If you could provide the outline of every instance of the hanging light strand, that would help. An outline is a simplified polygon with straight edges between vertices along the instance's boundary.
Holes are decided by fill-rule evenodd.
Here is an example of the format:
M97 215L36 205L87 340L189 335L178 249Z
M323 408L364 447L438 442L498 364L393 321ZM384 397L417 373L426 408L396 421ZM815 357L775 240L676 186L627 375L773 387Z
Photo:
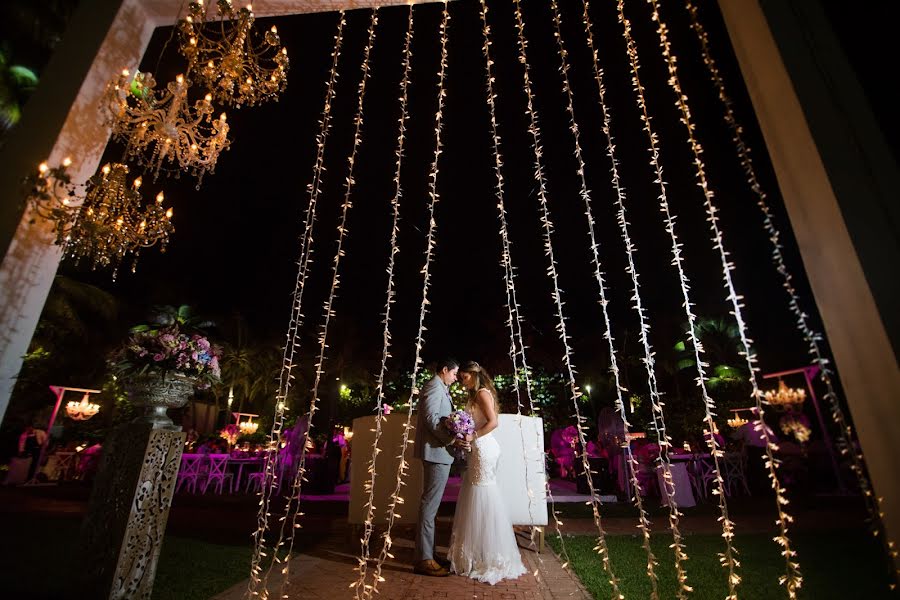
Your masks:
M622 392L626 390L622 384L607 305L607 300L596 238L591 200L585 177L586 170L579 139L580 132L575 118L573 95L568 76L569 66L562 36L558 4L553 0L552 5L554 13L555 36L558 42L562 66L561 71L575 147L575 154L578 161L581 186L581 195L584 201L593 258L594 274L598 285L611 361L610 367L616 386L616 406L623 424L623 432L627 440L630 430ZM601 110L604 119L602 128L606 138L612 185L616 193L617 219L625 246L629 265L627 269L632 281L634 307L639 318L641 329L641 338L645 345L645 365L652 359L652 352L649 346L648 335L649 327L642 304L637 271L634 261L634 247L629 234L624 203L626 196L619 174L612 133L611 116L605 97L606 90L603 81L603 71L599 65L599 57L594 41L588 0L583 0L583 22L587 44L591 52L594 77L597 85ZM634 491L633 500L638 512L643 547L647 557L646 572L651 584L651 599L659 599L657 569L658 562L650 544L651 534L650 521L639 492L640 483L637 477L637 462L630 447L627 443L624 449L631 485Z
M523 87L527 101L526 111L530 120L529 129L533 139L534 163L534 178L537 185L544 241L544 250L548 260L547 272L553 288L551 295L556 307L558 322L556 327L564 348L563 358L568 374L568 384L575 412L578 436L583 450L586 446L584 427L585 418L581 416L578 399L582 395L575 382L575 369L572 360L563 308L562 291L559 287L556 264L552 241L553 226L547 201L546 179L542 162L543 152L537 111L534 106L534 94L532 88L529 64L527 58L527 46L520 0L515 0L515 11L519 56L519 61L523 68ZM614 574L609 556L609 552L592 478L588 475L587 480L591 498L590 502L598 535L596 550L600 557L615 598L625 598L619 588L618 578ZM586 474L591 473L586 455L582 449L582 463Z
M504 287L506 295L508 313L507 322L510 338L509 354L513 370L513 384L517 401L517 417L523 453L528 456L528 448L521 422L523 403L521 395L519 371L519 355L525 365L525 351L521 336L521 312L516 298L515 279L515 272L512 261L504 196L504 181L502 173L503 164L500 138L496 116L496 95L494 88L493 61L490 54L491 32L487 19L488 8L485 0L480 1L483 38L482 49L485 60L486 84L486 100L489 109L496 181L495 185L499 226L501 241L501 265L504 271ZM531 522L535 522L534 515L535 492L530 486L531 479L530 460L525 461L525 479L527 487L529 518ZM549 487L549 483L545 483L545 491L553 513L557 536L563 540L555 510L555 505ZM531 417L535 415L530 378L526 365L524 372ZM543 453L540 431L535 430L535 439L531 448L532 452ZM534 536L531 536L530 547L541 562L543 562L535 545ZM566 564L570 561L563 541L562 552ZM540 571L536 570L534 575L538 577Z
M743 317L741 296L737 294L731 274L735 267L725 247L723 234L719 226L718 209L713 203L714 193L708 182L702 157L703 148L696 138L688 100L681 87L677 67L677 60L672 51L667 33L668 29L660 14L657 0L647 0L652 8L652 20L656 22L660 48L668 69L668 82L676 97L676 103L681 113L681 121L686 128L687 136L694 158L698 186L703 190L706 211L714 248L720 256L723 279L739 330L753 394L758 410L758 420L756 427L766 443L767 469L776 496L777 520L780 532L774 539L782 549L785 560L786 573L780 578L780 582L787 590L789 598L796 598L796 593L803 583L799 564L796 559L796 551L792 549L788 531L792 518L785 508L788 504L786 492L778 477L778 462L774 455L777 449L764 422L763 397L756 380L756 357L751 348L747 325ZM713 438L711 429L708 437Z
M313 232L317 200L320 193L325 148L331 126L331 108L335 92L335 85L338 78L338 66L346 20L344 11L340 11L332 58L332 64L326 89L324 107L316 140L317 154L313 169L313 180L307 187L309 201L304 220L298 273L292 298L291 315L283 355L282 367L279 374L279 383L272 428L268 442L264 465L265 483L262 487L257 518L257 530L254 535L255 544L251 562L251 574L248 584L248 595L259 595L261 564L263 558L269 519L271 498L274 490L279 489L278 456L283 433L285 405L289 395L294 377L292 373L300 346L299 330L303 319L302 311L302 299L308 272L308 265L311 259ZM296 441L305 445L306 439Z
M309 423L313 422L314 415L317 409L319 388L324 371L325 357L330 322L335 313L333 306L340 284L340 271L341 259L345 253L343 247L348 230L347 225L349 214L352 207L351 197L354 181L354 170L358 151L362 141L362 128L364 121L364 102L366 94L366 85L370 76L371 54L376 38L376 29L378 22L378 7L373 7L371 14L366 44L360 69L361 73L358 88L358 101L354 122L355 126L351 151L347 159L348 171L344 185L344 195L340 222L337 228L338 234L335 255L333 261L331 286L323 311L324 320L319 335L319 347L308 415ZM285 522L289 517L292 525L286 555L283 561L281 592L281 597L285 597L285 590L289 580L290 561L296 535L295 530L301 526L296 521L303 514L299 510L299 504L304 478L307 443L303 443L299 459L299 468L293 482L292 491L286 503ZM291 513L290 507L294 499L298 504L297 510ZM281 534L275 551L283 544Z
M364 491L367 495L366 510L359 560L359 574L355 583L357 600L364 596L366 587L366 577L369 558L369 544L374 527L375 503L375 481L377 456L382 450L378 447L382 432L382 422L386 420L384 413L384 380L391 341L390 326L391 305L395 302L394 279L395 256L398 252L399 212L402 195L401 172L407 123L409 118L408 107L408 90L412 68L411 64L413 33L413 5L410 3L403 53L403 76L400 86L400 116L398 120L398 136L395 153L396 165L393 181L395 190L391 203L392 211L392 226L390 238L390 250L387 269L388 278L383 323L383 349L380 370L377 378L376 393L376 411L375 428L371 459L367 470L368 478L364 486Z
M683 268L682 245L675 234L675 219L668 204L666 184L660 159L660 148L657 136L653 129L639 73L640 66L636 44L632 35L630 22L624 15L624 0L617 0L618 21L623 25L623 36L626 46L637 104L641 112L641 120L649 142L650 164L655 174L655 183L659 186L660 192L658 198L660 209L664 216L665 228L671 239L672 263L678 273L686 314L693 315L689 294L689 282ZM654 371L652 356L648 354L645 360L651 385L651 400L654 410L654 425L664 435L664 441L660 442L661 449L660 458L665 470L665 490L670 503L674 502L674 482L671 475L668 453L672 441L665 433L665 423ZM679 584L677 596L682 599L693 589L687 585L683 561L687 559L681 539L676 538L673 548L675 552L676 573ZM677 520L680 513L670 513L670 523L673 517ZM649 343L644 336L645 351L649 351ZM693 326L689 327L692 336L694 330Z
M414 366L410 379L411 392L408 400L409 410L405 424L398 458L399 464L395 485L390 498L387 514L387 526L383 536L383 545L373 570L372 584L364 587L364 598L371 599L378 591L378 583L383 582L382 567L385 560L393 556L390 551L393 542L391 535L393 524L401 515L397 513L397 505L405 503L401 495L401 488L405 485L409 467L406 457L412 418L416 408L418 395L417 378L422 362L421 352L424 344L425 319L429 302L428 293L431 276L430 270L436 244L437 223L435 217L435 208L440 198L437 188L437 181L439 173L439 158L442 152L443 111L446 93L445 84L448 61L448 26L450 18L448 0L443 0L444 5L440 27L441 53L437 91L437 109L435 115L435 144L434 157L430 167L429 182L429 225L426 243L425 263L422 270L423 278L423 289L416 342Z
M849 457L849 464L856 477L868 511L873 535L886 539L880 500L873 491L865 466L864 458L854 442L854 433L842 409L840 399L833 382L831 363L820 343L824 338L823 334L812 327L809 321L809 314L802 308L799 295L793 284L793 277L784 259L781 232L776 226L765 192L756 174L751 155L751 150L743 137L743 128L737 120L732 99L726 90L724 80L710 51L708 36L698 17L698 10L691 0L684 1L691 18L691 24L699 39L703 59L724 110L723 118L731 131L737 155L751 189L757 197L757 203L763 215L763 225L772 244L772 258L777 271L783 278L783 286L789 298L788 306L796 318L797 327L806 342L813 363L819 367L820 378L826 388L825 397L828 401L832 419L836 423L838 434L837 446L842 456ZM896 550L893 542L887 540L886 545L892 558L896 558Z

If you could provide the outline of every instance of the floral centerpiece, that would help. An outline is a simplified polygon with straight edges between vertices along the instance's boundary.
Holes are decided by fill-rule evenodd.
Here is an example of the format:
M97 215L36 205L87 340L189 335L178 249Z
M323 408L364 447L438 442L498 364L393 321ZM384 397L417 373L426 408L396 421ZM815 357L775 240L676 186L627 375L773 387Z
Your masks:
M219 437L223 438L228 443L229 449L234 446L238 438L241 434L239 427L235 424L228 424L219 431Z
M204 389L219 381L220 373L219 359L221 350L192 326L189 310L186 306L176 310L170 309L157 315L152 323L133 327L126 342L109 356L109 364L112 371L123 382L133 404L147 407L149 412L137 420L150 422L157 428L180 430L165 413L167 408L179 408L186 403L194 388Z
M471 414L464 410L455 410L443 420L446 429L458 439L465 439L468 435L472 435L475 430L474 420ZM456 459L465 459L465 450L457 446L452 446L447 449Z

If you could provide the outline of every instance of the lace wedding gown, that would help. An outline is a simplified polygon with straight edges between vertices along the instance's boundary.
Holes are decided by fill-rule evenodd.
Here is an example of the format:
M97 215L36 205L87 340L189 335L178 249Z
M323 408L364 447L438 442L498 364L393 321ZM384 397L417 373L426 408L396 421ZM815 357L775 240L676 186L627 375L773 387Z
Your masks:
M512 525L501 497L501 491L497 485L496 472L501 452L499 442L489 433L474 440L457 502L448 554L452 572L492 585L504 579L514 579L527 572L522 562ZM478 406L471 406L467 409L472 415L478 429L487 421Z

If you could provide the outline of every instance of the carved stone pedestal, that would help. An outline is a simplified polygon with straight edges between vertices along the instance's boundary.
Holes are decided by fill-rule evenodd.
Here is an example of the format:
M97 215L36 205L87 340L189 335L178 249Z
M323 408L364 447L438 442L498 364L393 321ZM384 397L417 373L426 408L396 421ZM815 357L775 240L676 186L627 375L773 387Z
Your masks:
M111 434L104 445L102 463L92 491L88 515L82 525L81 537L84 565L79 597L115 600L150 599L158 559L174 491L186 433L152 428L150 423L133 423L121 427Z

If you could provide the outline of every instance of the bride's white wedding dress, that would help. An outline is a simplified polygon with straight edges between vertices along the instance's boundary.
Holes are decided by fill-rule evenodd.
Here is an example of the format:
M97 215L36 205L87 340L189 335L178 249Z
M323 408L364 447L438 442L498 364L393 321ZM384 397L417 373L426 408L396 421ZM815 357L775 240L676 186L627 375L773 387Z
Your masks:
M504 579L514 579L527 572L522 562L512 525L501 497L501 491L497 485L496 472L501 452L499 442L489 433L474 440L456 506L448 555L452 572L493 585ZM472 415L477 428L482 427L487 420L477 405L466 408Z

